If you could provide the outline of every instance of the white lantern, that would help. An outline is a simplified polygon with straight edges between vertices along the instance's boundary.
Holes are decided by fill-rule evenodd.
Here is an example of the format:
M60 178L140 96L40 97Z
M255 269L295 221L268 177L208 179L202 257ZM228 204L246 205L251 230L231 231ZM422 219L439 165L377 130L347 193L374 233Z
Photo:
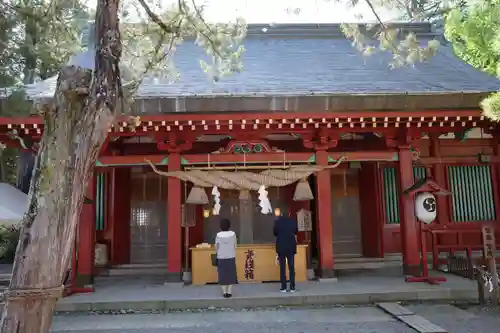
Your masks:
M432 193L426 192L417 195L415 199L415 208L416 216L418 220L424 223L429 224L435 220L437 216L437 204L435 196Z

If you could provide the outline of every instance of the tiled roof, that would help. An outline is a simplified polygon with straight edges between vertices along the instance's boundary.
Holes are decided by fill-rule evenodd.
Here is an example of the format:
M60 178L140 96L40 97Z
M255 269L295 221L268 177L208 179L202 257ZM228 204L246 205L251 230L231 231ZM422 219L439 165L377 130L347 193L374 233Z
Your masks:
M390 54L379 53L365 57L352 47L349 41L339 36L338 25L280 25L270 29L265 33L258 33L264 26L252 26L245 42L246 51L243 58L244 71L225 77L215 84L200 68L198 59L203 58L203 51L193 44L186 41L177 51L174 62L181 77L178 82L172 83L165 81L155 82L147 79L139 89L137 98L169 97L201 95L277 95L343 94L420 93L482 92L499 91L500 81L464 63L453 55L450 45L441 47L437 55L428 62L417 64L413 67L389 69ZM56 79L50 79L44 82L35 84L27 88L28 95L33 99L53 96ZM420 37L423 43L430 38L430 34L425 34L425 26Z

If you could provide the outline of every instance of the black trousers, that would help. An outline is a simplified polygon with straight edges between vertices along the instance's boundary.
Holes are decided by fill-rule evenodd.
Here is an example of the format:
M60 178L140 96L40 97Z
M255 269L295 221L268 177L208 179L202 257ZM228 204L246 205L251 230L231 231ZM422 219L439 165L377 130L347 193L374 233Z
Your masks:
M294 258L295 254L293 253L287 253L285 254L278 254L278 258L280 267L280 275L281 289L286 289L286 265L285 261L286 262L288 263L288 267L290 284L290 289L294 290L295 288L295 277Z

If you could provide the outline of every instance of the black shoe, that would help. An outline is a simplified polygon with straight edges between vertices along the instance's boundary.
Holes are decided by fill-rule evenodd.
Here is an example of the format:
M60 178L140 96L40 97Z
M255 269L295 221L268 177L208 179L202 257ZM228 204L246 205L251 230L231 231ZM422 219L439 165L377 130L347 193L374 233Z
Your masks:
M233 296L231 295L233 294L229 293L225 295L227 295L227 298L231 298Z
M225 298L229 298L230 296L230 294L224 293L223 296Z

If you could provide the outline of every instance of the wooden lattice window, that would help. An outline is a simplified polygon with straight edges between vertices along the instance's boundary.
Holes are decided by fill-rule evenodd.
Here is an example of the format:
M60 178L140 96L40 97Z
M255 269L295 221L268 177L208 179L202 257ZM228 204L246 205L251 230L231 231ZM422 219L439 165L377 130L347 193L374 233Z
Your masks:
M399 196L399 189L398 180L396 175L397 169L394 167L384 167L383 170L383 185L385 209L386 224L400 224ZM413 167L414 180L425 178L426 174L426 169L423 167Z
M495 209L491 167L487 165L476 165L472 166L448 166L448 174L449 188L452 193L452 217L454 222L462 222L487 221L496 220L496 214Z
M106 214L105 209L105 192L106 178L104 173L98 173L96 179L96 197L95 201L96 213L96 230L105 230L105 218Z

